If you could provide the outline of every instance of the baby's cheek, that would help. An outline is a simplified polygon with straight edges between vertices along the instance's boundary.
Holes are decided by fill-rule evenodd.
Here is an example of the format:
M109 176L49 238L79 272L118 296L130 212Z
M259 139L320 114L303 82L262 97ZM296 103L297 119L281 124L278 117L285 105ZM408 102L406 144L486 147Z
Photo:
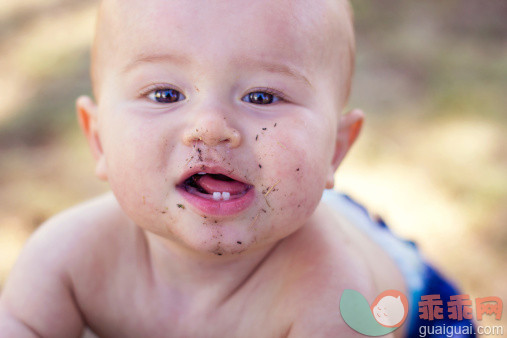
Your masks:
M312 156L308 154L305 150L288 144L283 146L287 147L286 156L281 157L279 163L273 170L274 173L273 180L278 183L269 193L266 197L272 208L272 212L283 214L291 220L290 223L295 225L306 220L314 211L320 201L325 184L325 176L319 166L314 166L312 162Z
M287 178L283 195L281 199L281 209L286 210L291 210L294 214L294 218L307 218L313 213L321 198L323 187L324 187L322 179L315 175L316 173L312 171L312 167L307 165L306 163L299 163L293 173L288 173L285 178Z
M117 128L107 140L104 148L108 169L108 179L110 186L122 208L130 218L140 225L149 223L152 217L160 212L166 212L160 204L161 198L167 193L167 189L164 185L163 177L158 169L158 163L154 160L158 154L159 142L148 132L143 127L128 125Z
M153 215L158 211L155 193L146 183L142 178L142 176L135 174L142 172L141 168L135 168L135 165L128 170L115 170L115 174L110 176L109 181L111 189L120 205L125 212L136 224L140 225L148 223ZM122 162L127 165L127 162Z

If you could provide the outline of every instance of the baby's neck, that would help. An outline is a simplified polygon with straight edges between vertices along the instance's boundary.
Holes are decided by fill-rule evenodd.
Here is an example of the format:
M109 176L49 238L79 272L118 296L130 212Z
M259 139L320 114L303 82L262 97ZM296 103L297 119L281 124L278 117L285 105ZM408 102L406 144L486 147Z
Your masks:
M239 291L271 257L282 240L262 248L237 254L218 256L190 254L183 249L179 248L169 241L151 233L146 233L148 243L152 269L155 283L159 286L168 288L170 292L173 291L180 294L190 308L200 308L207 307L215 309L226 302L231 296Z

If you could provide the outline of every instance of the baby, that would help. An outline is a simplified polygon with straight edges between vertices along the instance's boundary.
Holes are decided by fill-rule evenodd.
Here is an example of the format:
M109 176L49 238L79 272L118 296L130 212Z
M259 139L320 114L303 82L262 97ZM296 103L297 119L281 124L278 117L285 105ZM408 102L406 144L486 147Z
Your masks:
M342 115L349 94L354 55L352 17L346 0L232 0L228 1L182 0L105 0L101 3L92 55L92 78L94 98L82 97L77 100L78 118L96 161L96 175L110 184L111 193L73 208L47 221L30 239L11 274L0 299L0 336L5 337L80 337L85 327L102 337L362 337L340 317L340 296L345 289L354 289L371 301L382 291L392 289L411 296L415 291L399 261L378 238L391 235L350 199L331 191L334 173L359 134L364 115L358 109ZM396 338L409 334L409 324L390 334ZM417 304L409 297L417 319Z

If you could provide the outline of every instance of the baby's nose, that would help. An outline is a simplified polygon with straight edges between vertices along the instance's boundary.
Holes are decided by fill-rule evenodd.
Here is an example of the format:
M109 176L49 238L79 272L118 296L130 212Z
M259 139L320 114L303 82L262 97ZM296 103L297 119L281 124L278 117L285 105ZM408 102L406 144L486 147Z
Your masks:
M212 112L200 114L194 121L194 123L190 123L183 134L183 143L188 146L192 146L195 141L200 141L209 146L216 146L220 144L228 144L229 147L234 148L239 146L241 142L240 132L230 125L225 116L221 114L211 113Z

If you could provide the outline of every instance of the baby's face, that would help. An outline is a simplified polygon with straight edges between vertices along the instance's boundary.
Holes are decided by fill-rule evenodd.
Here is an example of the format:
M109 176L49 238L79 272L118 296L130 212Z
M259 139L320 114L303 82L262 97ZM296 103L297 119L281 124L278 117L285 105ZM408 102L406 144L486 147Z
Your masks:
M107 1L103 6L95 54L97 107L97 137L100 167L99 174L107 179L122 208L137 225L193 250L219 255L239 252L279 240L301 227L314 211L337 164L334 160L339 112L343 107L349 73L347 23L336 23L346 17L343 4L331 5L323 1L252 1L157 0L148 2L134 1Z

